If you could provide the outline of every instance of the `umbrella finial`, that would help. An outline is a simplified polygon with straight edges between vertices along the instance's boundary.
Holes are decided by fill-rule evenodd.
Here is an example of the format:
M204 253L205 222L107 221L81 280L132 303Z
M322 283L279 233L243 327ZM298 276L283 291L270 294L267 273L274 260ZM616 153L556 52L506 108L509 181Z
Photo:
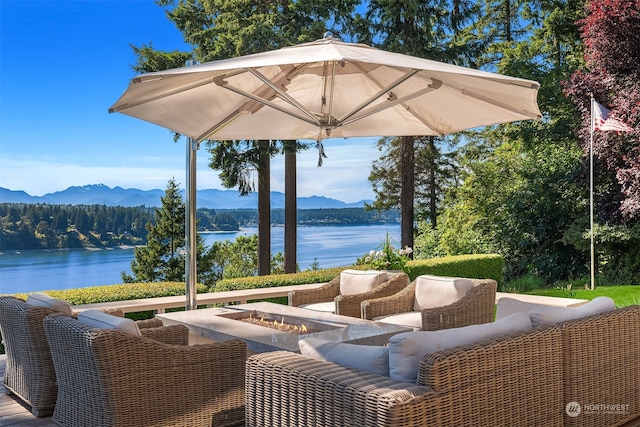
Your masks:
M333 32L329 30L325 32L323 36L323 40L334 40L341 41L340 37L334 36Z

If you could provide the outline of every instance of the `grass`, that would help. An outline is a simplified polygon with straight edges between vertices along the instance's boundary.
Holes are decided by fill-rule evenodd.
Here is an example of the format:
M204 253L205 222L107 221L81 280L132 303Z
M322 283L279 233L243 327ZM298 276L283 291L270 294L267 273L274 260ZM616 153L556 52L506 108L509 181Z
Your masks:
M591 300L599 296L607 296L613 299L618 308L633 305L640 305L640 286L633 286L629 285L621 286L598 286L594 290L582 288L574 288L570 286L562 287L532 290L521 293L536 295Z

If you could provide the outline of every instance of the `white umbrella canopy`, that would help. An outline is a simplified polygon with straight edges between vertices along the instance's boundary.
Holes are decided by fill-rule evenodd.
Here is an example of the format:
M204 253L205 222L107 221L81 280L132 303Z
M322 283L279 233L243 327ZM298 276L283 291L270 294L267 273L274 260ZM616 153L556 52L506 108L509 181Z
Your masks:
M123 113L164 127L196 140L279 139L315 139L384 136L412 136L443 135L475 127L529 119L539 119L541 115L536 101L539 84L533 81L511 77L380 50L361 44L345 43L332 38L267 52L141 75L133 79L124 93L108 111Z

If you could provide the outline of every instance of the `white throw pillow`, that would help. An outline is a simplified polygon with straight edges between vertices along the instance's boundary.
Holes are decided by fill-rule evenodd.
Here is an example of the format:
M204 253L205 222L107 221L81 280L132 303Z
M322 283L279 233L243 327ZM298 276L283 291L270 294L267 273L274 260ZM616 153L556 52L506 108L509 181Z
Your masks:
M440 307L448 305L461 299L468 291L474 287L473 280L465 278L459 278L428 275L423 275L416 278L414 310L419 311L428 308Z
M523 313L514 314L495 322L435 331L422 331L401 333L390 338L389 353L389 369L391 378L409 383L416 383L420 362L426 354L438 352L450 348L468 344L516 332L531 330L531 324L528 313Z
M522 301L514 298L505 297L498 299L496 310L496 320L498 320L518 312L534 312L543 313L547 311L555 309L556 307L544 304L533 303Z
M387 280L387 271L369 270L343 270L340 275L340 295L351 295L369 292Z
M140 336L140 332L136 323L131 319L116 316L97 310L87 310L77 315L77 320L91 327L116 330L134 336Z
M40 293L34 293L36 294L31 294L27 297L26 304L32 306L36 306L49 308L57 312L60 312L69 316L73 316L73 312L70 305L65 301L58 299L53 298L48 295Z
M534 327L549 324L582 318L615 310L615 303L613 299L605 296L600 296L586 303L576 307L552 307L541 312L530 311L529 316Z
M302 355L313 358L334 363L341 366L352 368L385 376L389 376L389 348L384 346L369 346L334 342L312 337L308 337L299 340L299 345Z

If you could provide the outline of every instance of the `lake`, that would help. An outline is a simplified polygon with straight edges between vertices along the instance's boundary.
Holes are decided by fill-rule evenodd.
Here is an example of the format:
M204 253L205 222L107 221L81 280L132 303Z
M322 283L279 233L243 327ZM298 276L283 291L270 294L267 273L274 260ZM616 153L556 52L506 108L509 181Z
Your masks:
M76 249L61 251L21 251L0 253L0 294L29 292L47 290L76 288L99 285L105 285L122 283L120 273L124 271L131 275L130 263L134 258L134 249L111 248L98 250ZM396 224L382 225L340 226L299 226L297 240L297 261L301 271L308 269L316 259L320 268L326 268L351 265L364 254L380 246L388 233L394 242L400 242L400 225ZM238 236L257 234L257 227L244 227L238 232L201 233L208 247L216 241L233 240ZM284 251L284 227L271 227L272 254Z

